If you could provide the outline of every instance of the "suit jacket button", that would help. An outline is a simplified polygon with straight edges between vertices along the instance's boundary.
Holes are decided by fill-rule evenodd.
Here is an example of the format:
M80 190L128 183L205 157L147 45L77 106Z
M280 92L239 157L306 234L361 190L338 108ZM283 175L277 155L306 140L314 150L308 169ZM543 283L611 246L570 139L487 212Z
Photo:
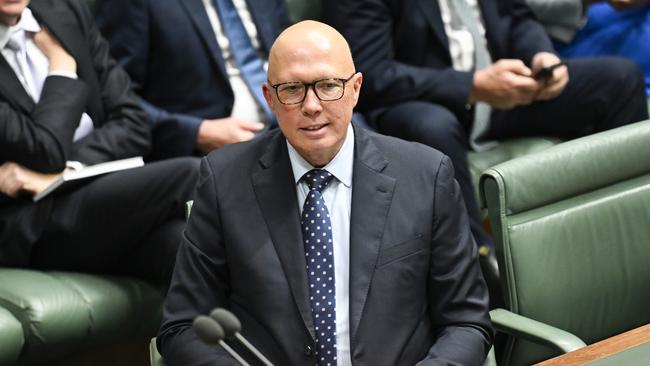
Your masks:
M304 351L306 356L312 356L313 352L312 347L309 345L305 345Z

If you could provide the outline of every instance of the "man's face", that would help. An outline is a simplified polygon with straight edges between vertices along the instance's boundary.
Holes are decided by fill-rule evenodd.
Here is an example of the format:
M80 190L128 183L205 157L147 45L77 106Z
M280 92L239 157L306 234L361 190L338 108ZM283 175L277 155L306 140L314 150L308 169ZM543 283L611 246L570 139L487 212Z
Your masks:
M269 82L264 87L264 93L269 105L276 115L281 130L289 142L301 156L314 166L324 166L336 155L345 140L348 126L351 120L353 109L357 102L362 81L362 75L355 72L351 62L341 62L340 57L334 49L329 51L310 47L299 47L276 57L273 71L269 75ZM307 94L302 102L297 104L282 104L272 85L290 82L312 83L316 80L329 79L349 79L343 86L343 95L339 100L327 101L320 100L312 87L308 87Z
M26 8L29 3L29 0L0 0L0 23L9 26L14 25L20 17L22 11Z

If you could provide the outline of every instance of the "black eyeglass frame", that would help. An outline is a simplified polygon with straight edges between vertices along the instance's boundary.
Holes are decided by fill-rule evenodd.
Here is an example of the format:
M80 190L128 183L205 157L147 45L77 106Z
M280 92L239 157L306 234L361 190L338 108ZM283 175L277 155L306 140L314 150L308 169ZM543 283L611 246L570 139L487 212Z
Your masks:
M274 84L269 85L275 90L276 96L280 102L285 105L293 105L302 103L305 99L309 89L311 88L316 96L320 101L333 101L340 100L344 96L346 83L352 79L357 73L356 70L351 76L346 79L342 78L327 78L316 80L310 83L298 82L289 82ZM322 99L318 93L315 87L316 84L323 81L327 81L328 80L334 80L342 82L343 91L339 97L335 99ZM280 87L288 84L302 84L304 87L304 93L302 98L297 102L291 103L287 103L283 102L279 96L278 89ZM271 84L270 80L266 80Z

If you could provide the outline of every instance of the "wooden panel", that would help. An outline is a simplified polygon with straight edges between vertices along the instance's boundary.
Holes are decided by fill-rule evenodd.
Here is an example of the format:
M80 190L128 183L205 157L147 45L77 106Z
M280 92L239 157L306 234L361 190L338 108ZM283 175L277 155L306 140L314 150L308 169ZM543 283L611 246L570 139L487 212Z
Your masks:
M598 360L644 343L650 342L650 324L646 325L601 341L580 349L537 364L537 366L568 366L583 365L588 362Z

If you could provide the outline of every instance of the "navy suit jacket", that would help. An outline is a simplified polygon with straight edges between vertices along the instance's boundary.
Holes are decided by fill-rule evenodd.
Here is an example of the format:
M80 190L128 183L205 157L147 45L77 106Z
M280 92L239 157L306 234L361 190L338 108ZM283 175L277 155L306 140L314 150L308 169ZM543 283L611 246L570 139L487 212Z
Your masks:
M322 2L326 21L336 27L349 41L358 70L364 73L364 84L358 107L366 112L413 100L428 101L444 106L456 114L459 120L466 122L472 116L467 111L466 106L472 86L473 73L457 71L453 69L446 35L437 0L335 0ZM485 26L488 45L493 61L505 58L517 58L529 64L536 53L543 51L554 52L552 45L542 26L537 22L523 0L480 0L479 3Z
M101 36L85 3L79 0L32 0L29 7L40 24L46 26L53 35L74 58L77 64L77 79L55 76L46 77L38 104L28 95L4 57L0 54L0 164L10 160L35 171L47 173L62 172L68 159L93 164L149 153L150 133L144 114L130 90L130 82L126 73L110 58L108 44ZM21 197L16 199L0 194L0 265L27 265L32 245L40 236L49 219L53 200L51 196L34 204L30 198ZM87 136L73 143L73 135L84 111L93 119L94 130Z
M97 4L97 21L103 34L110 42L112 54L123 66L132 78L135 92L140 96L153 128L153 159L196 154L195 147L198 128L202 120L229 117L232 110L234 97L226 72L221 52L202 0L100 0ZM257 29L265 59L275 38L290 23L284 0L247 0L248 8Z
M352 364L357 366L408 365L481 365L490 346L492 333L488 312L488 295L477 260L477 249L471 234L463 200L449 159L435 149L356 128L353 170L350 233L349 314ZM164 309L163 322L158 338L158 348L170 365L238 365L221 348L202 344L190 326L195 316L209 313L214 307L227 307L242 320L242 333L276 365L315 365L314 334L296 189L285 139L277 129L250 142L229 145L210 154L202 162L201 175L187 227L179 251L174 274ZM239 350L252 364L256 364L246 351Z

